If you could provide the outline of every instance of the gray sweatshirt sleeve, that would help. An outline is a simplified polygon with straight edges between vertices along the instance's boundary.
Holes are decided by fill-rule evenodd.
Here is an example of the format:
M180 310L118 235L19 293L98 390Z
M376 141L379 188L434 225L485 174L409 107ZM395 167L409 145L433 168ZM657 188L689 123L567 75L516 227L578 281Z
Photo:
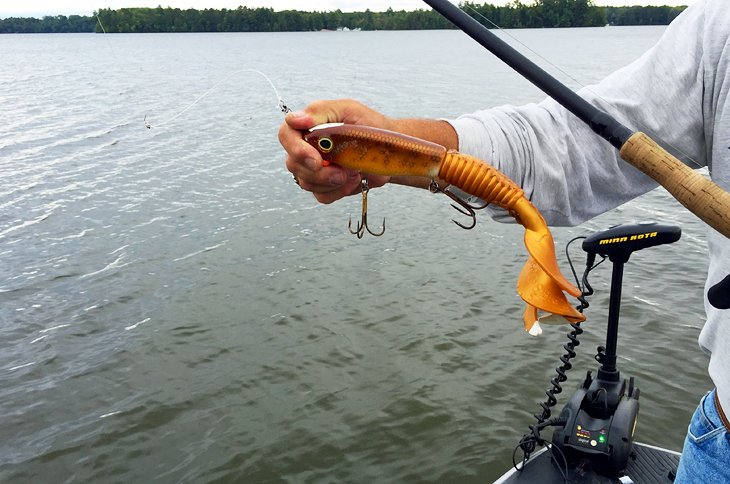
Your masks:
M613 208L657 186L655 182L619 158L616 150L607 142L596 135L582 122L550 98L540 103L518 107L506 106L475 112L449 121L458 133L460 150L489 162L522 186L527 196L541 211L550 225L575 225ZM635 62L615 72L598 84L583 89L578 93L592 104L608 112L632 129L645 132L690 166L705 165L707 157L703 117L703 56L702 47L704 2L700 1L681 14L667 29L656 45Z

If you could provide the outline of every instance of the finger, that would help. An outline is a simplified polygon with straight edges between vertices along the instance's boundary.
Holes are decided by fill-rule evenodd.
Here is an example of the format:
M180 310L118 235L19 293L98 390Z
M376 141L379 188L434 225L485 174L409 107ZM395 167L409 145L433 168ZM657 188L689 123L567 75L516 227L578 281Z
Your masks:
M361 180L359 175L354 175L347 180L344 184L328 192L312 192L317 201L324 204L329 204L347 196L353 195L361 192Z
M313 102L305 108L305 112L317 125L326 123L343 122L354 124L358 124L358 119L362 117L361 111L365 110L370 111L365 106L356 101L348 99L341 99L337 100L322 100Z
M360 124L373 126L393 130L393 123L391 119L379 112L353 99L339 99L337 100L316 101L305 108L305 113L309 114L317 124L340 122L351 124Z
M289 156L287 160L287 167L293 174L298 174L297 166L301 165L307 169L313 171L320 169L322 165L322 159L320 153L311 145L302 139L302 132L291 128L287 123L283 123L280 128L279 133L279 141Z
M360 178L357 172L352 173L341 167L334 165L323 167L317 170L310 170L296 160L289 158L287 160L287 169L295 175L299 181L302 188L315 193L325 193L339 189L341 186L349 182L350 178Z
M293 111L285 114L285 123L293 129L301 131L309 129L317 124L313 116L309 113L305 111Z

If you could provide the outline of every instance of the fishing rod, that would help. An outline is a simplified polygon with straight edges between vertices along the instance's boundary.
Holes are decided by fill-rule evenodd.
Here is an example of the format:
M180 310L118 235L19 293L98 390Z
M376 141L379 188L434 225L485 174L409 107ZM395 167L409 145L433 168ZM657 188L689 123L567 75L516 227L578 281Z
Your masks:
M675 198L690 211L717 231L730 239L730 194L726 191L677 159L644 133L630 129L605 112L592 105L495 35L449 0L423 0L427 4L444 17L588 125L595 132L619 150L620 157L659 183Z

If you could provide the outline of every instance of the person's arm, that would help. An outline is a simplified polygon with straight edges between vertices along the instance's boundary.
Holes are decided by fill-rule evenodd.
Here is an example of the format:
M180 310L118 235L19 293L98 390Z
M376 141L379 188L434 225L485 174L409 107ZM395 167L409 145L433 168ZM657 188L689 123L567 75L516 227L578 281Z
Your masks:
M279 139L287 154L286 167L295 177L302 188L312 192L316 199L323 203L329 203L360 191L360 174L335 165L323 166L320 153L302 139L303 132L318 124L337 122L366 125L403 133L440 144L449 149L455 149L459 143L455 130L446 121L421 119L398 119L388 117L356 101L355 100L319 101L311 104L301 111L288 114L279 131ZM368 176L369 187L381 186L388 182L417 187L427 188L430 180L414 177L396 177Z
M460 150L489 162L521 186L551 225L575 225L617 206L657 186L655 182L619 158L618 153L609 143L599 137L586 125L553 100L549 99L539 104L516 107L506 106L466 115L451 121L459 136ZM705 51L705 2L700 0L670 25L658 43L637 61L609 76L597 85L581 90L579 94L593 104L610 113L625 125L648 134L690 166L696 168L707 163L706 119L712 119L712 106L709 102L708 84L712 75ZM728 39L725 32L719 43Z

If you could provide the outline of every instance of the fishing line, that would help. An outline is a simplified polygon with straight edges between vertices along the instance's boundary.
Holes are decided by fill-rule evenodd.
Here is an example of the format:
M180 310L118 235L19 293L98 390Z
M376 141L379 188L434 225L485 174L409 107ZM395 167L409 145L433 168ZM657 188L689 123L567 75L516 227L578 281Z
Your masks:
M92 9L92 13L101 29L105 39L108 46L112 52L114 58L117 59L116 53L112 45L107 36L107 32L99 16L99 10L94 9L93 5L90 0L88 3Z
M537 57L585 90L589 92L610 106L612 104L589 86L584 84L557 65L524 43L477 10L466 1L463 6L492 26ZM690 162L698 168L706 168L702 165L691 156L678 147L661 138L659 138L665 144L681 155L685 159ZM648 132L652 131L645 125L635 120L631 120L641 129ZM653 134L655 138L659 137Z
M276 95L278 103L276 107L284 113L292 112L291 110L285 103L271 79L264 73L256 69L241 69L230 74L214 85L190 104L175 115L160 123L155 125L157 127L164 126L177 118L186 112L207 96L219 86L232 77L244 72L253 72L258 74L266 80ZM98 10L92 10L95 17L103 33L106 37L107 32L99 16ZM147 120L147 115L145 115L143 122L146 129L151 129L152 125ZM107 37L107 42L115 58L116 54Z
M107 33L99 16L97 11L94 12L96 18L99 25L102 30L103 34L107 34Z
M251 72L259 74L268 82L275 94L278 102L277 108L284 113L290 112L291 110L285 103L283 99L280 95L276 87L269 77L261 71L254 69L241 69L230 74L215 84L186 107L171 117L155 125L155 127L160 127L168 124L176 119L195 106L199 102L211 93L219 86L234 76L244 72ZM144 120L144 125L147 129L151 129L152 125L147 120L146 114Z

